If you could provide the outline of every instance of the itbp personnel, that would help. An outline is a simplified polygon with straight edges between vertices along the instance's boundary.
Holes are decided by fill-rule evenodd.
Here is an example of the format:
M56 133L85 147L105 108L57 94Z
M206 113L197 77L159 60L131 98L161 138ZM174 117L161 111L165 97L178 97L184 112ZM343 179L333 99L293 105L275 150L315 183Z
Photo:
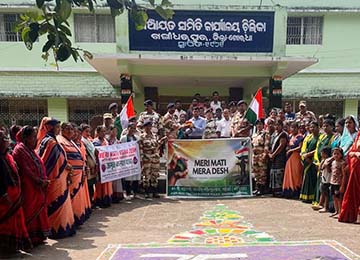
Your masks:
M151 120L148 119L143 122L143 132L140 136L139 145L140 149L140 153L142 165L142 176L141 176L143 188L145 189L145 198L149 198L151 192L154 198L159 198L159 195L157 194L158 180L160 172L160 147L167 138L166 136L159 140L158 136L152 132L153 125Z

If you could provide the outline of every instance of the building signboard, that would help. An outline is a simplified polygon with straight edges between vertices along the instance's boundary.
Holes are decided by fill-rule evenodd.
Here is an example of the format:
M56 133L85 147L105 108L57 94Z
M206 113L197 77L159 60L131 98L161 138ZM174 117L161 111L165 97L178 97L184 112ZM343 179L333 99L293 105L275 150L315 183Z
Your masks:
M162 18L153 10L149 10L148 13L149 18L144 29L140 31L136 30L134 23L129 16L129 43L131 51L161 51L184 52L223 52L246 53L271 53L273 49L274 21L274 12L266 12L262 11L256 12L197 11L184 11L176 10L172 20L166 20Z

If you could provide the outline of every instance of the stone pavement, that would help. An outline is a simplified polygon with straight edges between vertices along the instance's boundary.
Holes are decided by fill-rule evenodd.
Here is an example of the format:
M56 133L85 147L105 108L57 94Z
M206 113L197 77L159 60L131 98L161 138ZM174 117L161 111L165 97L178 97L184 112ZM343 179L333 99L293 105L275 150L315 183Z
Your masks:
M123 202L115 205L108 209L96 210L91 217L78 232L76 236L58 241L50 240L48 244L33 250L29 256L21 257L27 259L49 259L54 260L61 259L96 259L109 244L131 244L156 242L165 243L176 234L189 230L199 219L205 211L211 209L217 204L221 203L226 205L229 209L239 211L244 218L258 230L265 232L273 236L278 241L332 240L337 241L355 253L360 254L360 225L338 223L335 219L329 218L327 214L321 214L312 210L309 205L298 201L273 198L262 198L215 200L178 200L161 198L157 200L148 201L144 200L135 200L130 203Z

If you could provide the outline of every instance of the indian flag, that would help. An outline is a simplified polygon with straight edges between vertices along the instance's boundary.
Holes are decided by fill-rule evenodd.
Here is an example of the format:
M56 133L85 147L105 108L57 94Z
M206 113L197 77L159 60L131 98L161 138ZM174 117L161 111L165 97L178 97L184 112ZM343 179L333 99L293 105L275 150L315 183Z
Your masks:
M256 93L256 94L252 100L245 114L245 118L252 124L255 124L256 120L263 118L264 118L263 112L262 97L262 90L260 87Z
M128 127L129 122L129 118L130 118L136 115L135 112L133 103L132 98L133 97L130 97L125 105L122 110L119 116L120 118L121 125L122 129L124 129Z

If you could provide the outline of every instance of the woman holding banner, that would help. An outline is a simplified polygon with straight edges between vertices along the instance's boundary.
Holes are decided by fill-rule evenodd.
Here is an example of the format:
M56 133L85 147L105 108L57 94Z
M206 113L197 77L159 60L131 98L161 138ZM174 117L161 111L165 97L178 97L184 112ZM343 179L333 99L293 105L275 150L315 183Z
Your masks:
M110 207L112 202L112 197L113 191L112 186L112 182L102 183L101 182L100 178L99 178L95 186L96 198L95 205L103 208ZM107 140L105 138L106 130L104 126L101 125L96 128L96 133L97 137L93 140L93 143L95 147L102 146L107 146L108 144ZM98 173L100 172L100 169L97 169Z
M131 192L133 192L133 196L135 197L137 192L138 192L138 187L141 176L142 175L138 174L133 176L127 177L124 180L124 184L126 192L126 198L127 200L131 199ZM127 134L122 136L120 140L121 143L131 142L135 142L139 139L136 136L137 131L136 127L136 123L129 123L128 127L127 128Z

